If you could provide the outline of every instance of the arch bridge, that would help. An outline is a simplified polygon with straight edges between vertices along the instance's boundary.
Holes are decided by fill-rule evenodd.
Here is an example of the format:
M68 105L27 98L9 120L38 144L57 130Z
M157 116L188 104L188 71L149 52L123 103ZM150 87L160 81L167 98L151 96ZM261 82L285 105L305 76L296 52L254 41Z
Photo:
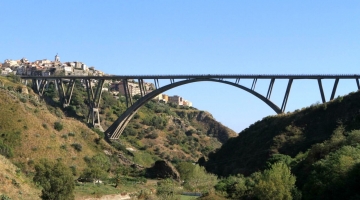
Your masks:
M340 79L351 79L355 80L358 91L360 87L359 81L360 75L356 74L348 75L240 75L217 75L205 74L203 75L126 75L118 76L114 75L106 76L20 76L25 82L32 79L32 86L35 92L42 96L48 85L51 82L55 83L61 101L64 107L70 104L74 86L75 80L81 80L85 86L87 93L89 104L89 112L87 121L97 128L101 128L99 114L99 107L104 84L106 80L120 80L121 82L126 99L127 109L105 132L107 139L118 139L126 126L135 114L144 104L158 95L166 91L179 86L196 82L201 82L208 81L221 83L233 86L243 90L255 96L261 100L274 110L278 114L283 113L285 110L293 81L305 79L308 80L317 80L320 94L322 102L325 103L326 101L322 84L322 79L327 79L334 80L334 84L332 88L331 95L329 100L333 100L335 96L336 90ZM270 99L275 81L280 79L287 80L287 85L281 106L274 104ZM264 79L269 80L269 83L266 95L261 94L256 91L256 84L259 79ZM129 85L130 82L133 82L137 80L141 98L134 103ZM144 80L154 80L155 89L149 92ZM246 87L240 84L241 79L251 79L252 83L251 87ZM159 83L159 79L164 79L169 80L169 84L165 85L161 87Z

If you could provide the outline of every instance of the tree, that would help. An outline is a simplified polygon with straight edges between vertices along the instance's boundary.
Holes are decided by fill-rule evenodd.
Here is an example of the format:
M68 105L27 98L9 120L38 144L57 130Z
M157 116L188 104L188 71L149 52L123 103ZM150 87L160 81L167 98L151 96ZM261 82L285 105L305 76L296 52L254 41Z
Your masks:
M180 174L181 179L184 180L184 187L190 190L200 192L208 192L216 185L217 181L217 177L214 175L206 172L205 168L198 165L195 165L191 163L183 162L177 166L177 168Z
M192 174L195 167L195 165L189 162L182 162L178 164L176 168L177 168L177 169L180 174L180 178L185 181L186 180L192 179L191 178Z
M360 172L360 146L353 147L351 146L344 146L336 151L331 153L324 158L320 160L313 164L313 169L304 187L304 191L308 191L304 194L305 199L355 199L359 197L360 193L358 189L358 183Z
M206 172L205 168L198 165L195 165L195 166L192 172L191 178L187 180L186 184L194 191L206 193L211 191L210 190L217 184L217 179L216 175L212 174Z
M159 181L157 184L157 196L162 200L179 200L180 198L180 194L179 196L180 190L179 185L174 181L171 179L164 179L166 180Z
M296 176L292 175L289 168L285 163L281 162L277 162L271 166L271 169L264 170L260 175L260 179L257 183L254 188L254 195L259 199L265 199L263 200L270 199L292 199L292 192L295 188Z
M88 157L86 160L88 166L84 171L80 178L91 179L95 182L97 180L104 178L106 178L107 174L107 172L110 168L110 161L108 157L102 154L98 154L89 159Z
M33 179L35 182L40 184L42 188L42 192L41 199L48 199L65 200L74 199L74 195L73 193L75 186L71 170L62 163L60 162L53 163L45 159L39 162L35 167L36 173Z

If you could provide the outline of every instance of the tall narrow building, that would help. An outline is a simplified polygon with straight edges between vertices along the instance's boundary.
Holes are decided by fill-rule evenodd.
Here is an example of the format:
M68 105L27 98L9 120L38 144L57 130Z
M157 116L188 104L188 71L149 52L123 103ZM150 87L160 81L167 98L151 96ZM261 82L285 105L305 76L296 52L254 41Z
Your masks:
M54 62L55 61L56 62L60 62L60 56L59 58L58 54L56 54Z

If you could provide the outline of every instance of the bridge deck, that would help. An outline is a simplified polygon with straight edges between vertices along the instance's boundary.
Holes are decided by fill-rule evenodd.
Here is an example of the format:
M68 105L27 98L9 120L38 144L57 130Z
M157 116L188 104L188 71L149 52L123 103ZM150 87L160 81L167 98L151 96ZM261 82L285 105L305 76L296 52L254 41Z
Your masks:
M51 78L82 79L141 79L178 79L201 78L216 78L233 79L237 78L246 79L269 79L273 78L278 79L333 79L337 78L344 79L349 79L360 78L360 74L300 74L302 75L294 74L265 74L261 75L255 74L190 74L186 75L117 75L95 76L37 76L19 76L23 79Z

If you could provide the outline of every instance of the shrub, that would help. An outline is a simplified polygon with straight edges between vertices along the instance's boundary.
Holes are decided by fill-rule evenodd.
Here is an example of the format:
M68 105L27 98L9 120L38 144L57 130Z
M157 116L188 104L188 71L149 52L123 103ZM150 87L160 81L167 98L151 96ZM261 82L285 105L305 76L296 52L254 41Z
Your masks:
M20 98L20 100L22 103L26 103L27 101L27 99L25 98Z
M61 131L63 128L63 124L60 122L55 122L54 125L54 129L58 131Z
M147 138L154 139L158 138L158 134L155 132L153 132L147 136Z
M67 137L69 136L65 134L64 133L61 137L65 139L69 138Z
M79 152L82 151L82 145L78 143L74 143L70 145L75 149L75 150Z
M36 173L32 181L39 183L42 188L42 192L41 199L52 199L65 200L69 199L70 200L75 198L73 193L75 186L73 179L72 173L70 169L60 162L53 163L47 160L41 160L41 162L35 166Z
M13 151L11 147L10 147L5 144L0 140L0 154L8 158L11 158L13 155Z
M3 193L0 197L1 200L11 200L11 198L4 194Z
M68 136L74 137L75 135L75 133L74 132L70 132L69 131Z
M19 188L20 186L20 184L14 179L12 179L12 183L15 187Z

